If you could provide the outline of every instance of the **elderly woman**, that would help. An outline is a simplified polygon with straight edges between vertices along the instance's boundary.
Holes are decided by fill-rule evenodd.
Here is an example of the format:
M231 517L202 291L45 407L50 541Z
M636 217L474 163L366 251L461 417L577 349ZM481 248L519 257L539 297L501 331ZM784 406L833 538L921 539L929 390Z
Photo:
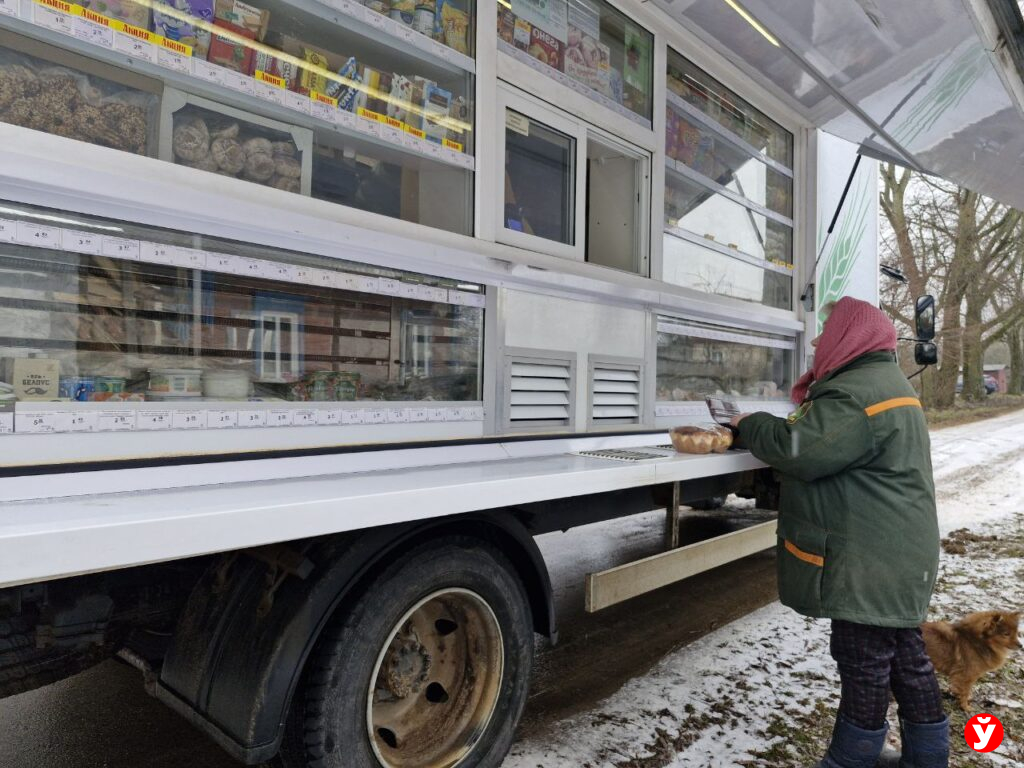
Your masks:
M811 343L817 347L813 367L796 383L791 395L798 408L785 420L766 413L743 414L732 420L741 440L754 455L777 470L782 476L778 564L780 601L805 616L832 619L831 653L838 666L841 682L841 700L830 746L818 768L872 768L881 757L881 764L909 768L945 768L948 764L948 727L934 670L926 653L919 625L925 618L936 576L939 544L928 430L919 400L895 361L896 331L884 313L868 303L846 297L833 304L821 335ZM890 690L898 703L903 745L902 758L884 756Z

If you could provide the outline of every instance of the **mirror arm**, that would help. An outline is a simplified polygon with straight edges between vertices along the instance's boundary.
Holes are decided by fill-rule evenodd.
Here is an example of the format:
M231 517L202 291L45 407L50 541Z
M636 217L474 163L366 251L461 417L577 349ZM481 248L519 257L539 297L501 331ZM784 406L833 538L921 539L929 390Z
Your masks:
M907 379L910 380L914 378L920 374L925 371L928 366L923 366L916 371L908 376L907 375Z

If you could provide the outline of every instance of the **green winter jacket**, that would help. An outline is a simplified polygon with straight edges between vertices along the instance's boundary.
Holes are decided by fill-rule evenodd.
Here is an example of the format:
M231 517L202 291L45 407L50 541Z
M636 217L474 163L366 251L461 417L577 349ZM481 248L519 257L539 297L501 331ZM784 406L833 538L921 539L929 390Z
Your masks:
M786 420L763 412L750 415L740 423L740 439L756 457L778 470L782 477L778 538L778 566L780 601L802 614L886 627L915 627L924 620L935 581L939 552L939 539L927 424L918 399L889 352L868 353L812 385L806 401Z

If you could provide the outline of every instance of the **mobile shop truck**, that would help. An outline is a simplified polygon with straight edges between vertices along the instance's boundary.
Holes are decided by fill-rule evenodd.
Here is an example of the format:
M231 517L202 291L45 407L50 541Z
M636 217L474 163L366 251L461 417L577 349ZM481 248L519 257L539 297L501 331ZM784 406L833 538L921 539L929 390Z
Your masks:
M64 0L0 0L0 696L59 680L116 654L141 669L148 689L247 765L275 757L293 766L498 766L526 697L535 634L556 637L550 583L533 536L661 507L668 509L665 554L587 577L589 611L773 545L773 521L678 549L677 507L738 492L772 506L773 480L749 453L682 457L665 448L667 426L708 421L704 394L728 394L744 408L788 412L787 393L817 327L815 308L844 293L877 299L877 179L871 158L849 174L857 153L939 173L1022 206L1019 11L1014 3L909 0L884 9L849 0L778 4L713 0L386 3L349 0L75 3Z

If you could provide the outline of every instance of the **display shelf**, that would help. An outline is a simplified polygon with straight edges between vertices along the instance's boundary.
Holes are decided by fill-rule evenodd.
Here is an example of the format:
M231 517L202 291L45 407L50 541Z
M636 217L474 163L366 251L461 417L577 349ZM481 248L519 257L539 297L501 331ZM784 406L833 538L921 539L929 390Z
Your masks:
M0 26L42 41L161 79L166 83L230 107L257 112L265 117L300 126L338 132L378 146L410 152L433 161L472 171L475 166L473 157L465 152L466 147L447 140L441 143L429 140L421 130L384 115L364 109L358 114L338 108L337 100L316 92L308 96L278 87L270 78L248 76L189 55L188 47L141 29L119 30L120 22L99 23L80 6L58 0L21 0L18 15L0 16ZM324 70L324 78L337 78L334 74Z
M655 406L655 416L659 418L672 417L680 417L694 419L699 419L710 422L711 418L706 402L702 401L677 402L673 401L660 401ZM765 412L782 417L786 416L794 409L788 400L773 400L769 401L744 399L740 398L735 402L742 412Z
M400 407L382 402L359 402L340 407L337 403L298 403L283 401L262 401L228 402L221 400L214 402L162 403L146 402L102 403L48 402L18 402L13 411L0 411L0 434L37 434L205 429L239 429L263 427L305 427L399 423L478 422L485 420L485 411L482 402L447 404L434 402L404 403Z
M712 179L680 162L666 158L666 175L670 184L673 176L677 178L697 184L738 204L758 214L791 228L795 227L793 219L776 212L765 206L755 202L731 190Z
M699 123L702 129L710 131L740 153L764 164L775 171L789 178L794 176L792 169L767 156L763 150L759 150L702 111L687 102L683 98L668 90L667 97L669 107L680 113L684 113L685 117Z
M792 264L763 259L746 253L736 248L732 248L700 235L679 227L666 226L663 231L668 235L694 244L726 256L761 268L770 271L792 277L794 268Z
M757 335L740 331L727 330L695 324L689 324L660 318L657 324L657 332L678 336L683 336L737 344L742 344L786 350L795 350L797 345L794 339L775 338L768 335Z
M465 306L484 307L486 299L483 294L391 279L302 266L134 239L101 235L85 235L77 230L20 220L0 219L0 242L12 242L27 246L67 251L73 253L98 254L133 261L201 270L239 276L246 276L328 288L337 288L365 293Z
M540 61L528 53L503 40L499 39L498 44L499 51L517 60L539 73L580 94L636 124L648 129L652 127L651 121L635 113L623 105L616 102L604 94L591 88L560 71Z

